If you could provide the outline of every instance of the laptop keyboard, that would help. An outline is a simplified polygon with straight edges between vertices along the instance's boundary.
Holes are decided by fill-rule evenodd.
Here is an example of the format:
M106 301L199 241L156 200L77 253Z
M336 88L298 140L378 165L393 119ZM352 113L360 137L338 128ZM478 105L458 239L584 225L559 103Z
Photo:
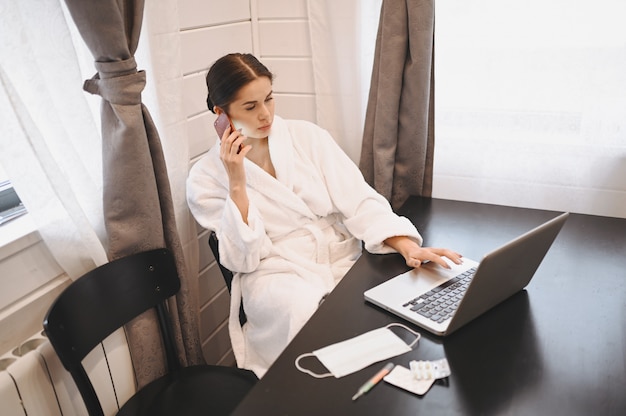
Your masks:
M407 302L403 306L409 308L413 311L435 322L440 323L453 316L476 270L476 268L472 268L460 274L425 293L422 295Z

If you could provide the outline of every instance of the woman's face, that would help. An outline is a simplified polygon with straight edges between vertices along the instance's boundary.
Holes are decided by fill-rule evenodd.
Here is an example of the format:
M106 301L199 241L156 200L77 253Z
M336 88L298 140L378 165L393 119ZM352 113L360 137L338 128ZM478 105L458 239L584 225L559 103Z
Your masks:
M229 106L229 115L234 124L237 129L242 129L242 133L249 138L265 138L269 136L274 116L274 104L272 86L271 81L266 77L262 76L252 81L241 88L235 99Z

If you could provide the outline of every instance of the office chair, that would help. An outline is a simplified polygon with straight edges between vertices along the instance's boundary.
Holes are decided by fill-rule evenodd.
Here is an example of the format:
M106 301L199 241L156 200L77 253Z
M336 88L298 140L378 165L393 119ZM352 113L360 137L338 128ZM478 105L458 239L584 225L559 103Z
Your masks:
M214 231L211 231L209 235L208 243L211 249L215 259L219 267L226 284L229 294L231 291L232 282L233 278L233 273L229 269L225 267L220 263L219 256L219 241ZM243 326L247 320L244 310L242 301L239 312L239 320L241 325Z
M104 416L100 402L81 362L88 353L114 331L151 308L156 309L166 355L167 374L150 383L141 389L123 405L117 415L178 415L226 415L231 413L240 401L254 385L257 379L252 372L232 367L205 365L182 367L178 359L170 323L166 310L166 300L178 292L180 284L173 255L166 249L157 249L128 256L100 266L75 281L61 293L51 306L43 321L45 333L64 366L69 371L79 390L90 416Z

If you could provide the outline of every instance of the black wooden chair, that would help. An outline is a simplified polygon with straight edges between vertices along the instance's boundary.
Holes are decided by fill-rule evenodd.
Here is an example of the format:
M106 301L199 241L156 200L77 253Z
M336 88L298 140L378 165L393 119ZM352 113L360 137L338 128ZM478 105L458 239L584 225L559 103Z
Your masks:
M227 288L230 294L232 285L233 275L232 271L225 267L220 263L219 254L219 241L214 231L211 231L209 235L208 243L211 249L215 259L219 267L226 284ZM243 326L247 320L244 310L243 303L240 305L239 316L239 320L241 325Z
M205 365L182 367L178 359L169 319L166 310L166 300L178 292L180 285L173 256L167 249L157 249L136 254L110 262L95 269L75 281L58 296L44 319L44 330L64 367L69 371L79 390L90 416L104 416L101 404L81 362L88 353L114 331L151 308L156 309L165 349L168 369L167 374L143 387L120 409L118 415L178 415L229 415L258 380L252 372L232 367Z

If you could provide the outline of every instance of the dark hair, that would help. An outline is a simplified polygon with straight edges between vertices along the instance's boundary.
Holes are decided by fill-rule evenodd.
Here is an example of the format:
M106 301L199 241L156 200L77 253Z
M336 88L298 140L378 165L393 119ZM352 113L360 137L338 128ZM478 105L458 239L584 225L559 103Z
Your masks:
M273 74L252 54L233 53L224 56L217 60L210 68L206 76L206 82L208 90L207 98L206 102L209 110L215 113L214 106L217 106L227 112L230 105L235 98L239 90L248 83L260 77L265 76L272 82L273 80Z

